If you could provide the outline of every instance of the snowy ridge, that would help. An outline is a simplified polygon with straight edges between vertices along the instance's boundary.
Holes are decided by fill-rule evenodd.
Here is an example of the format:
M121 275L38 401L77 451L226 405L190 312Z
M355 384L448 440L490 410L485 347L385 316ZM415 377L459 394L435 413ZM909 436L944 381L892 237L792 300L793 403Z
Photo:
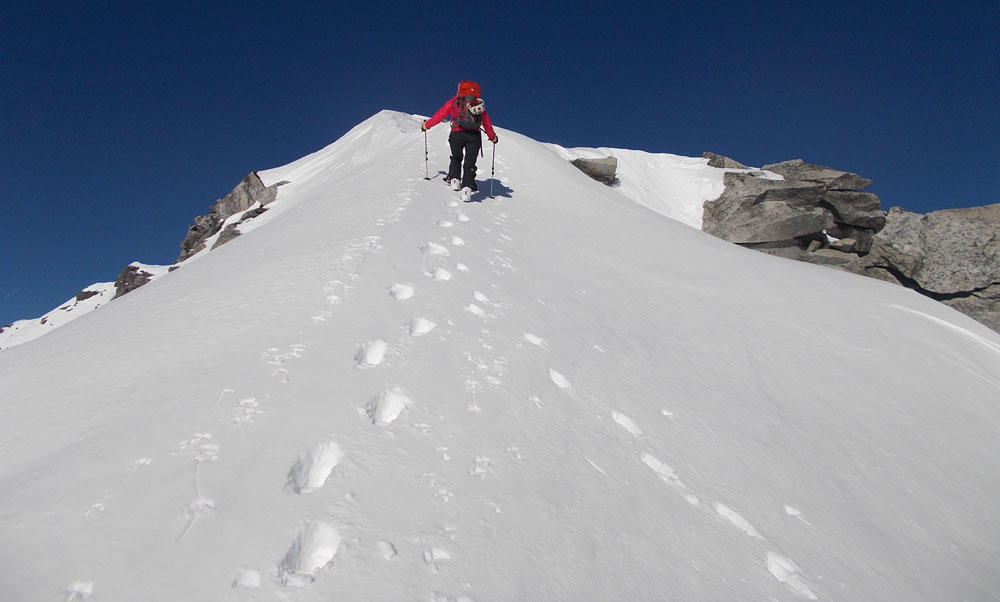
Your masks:
M265 184L287 179L263 224L198 260L31 344L6 350L0 358L6 428L0 432L1 593L11 600L218 600L762 600L985 600L1000 588L992 561L1000 541L993 515L999 488L1000 336L946 307L898 286L740 249L649 210L584 176L551 148L514 132L500 131L494 199L487 199L483 159L475 202L462 205L436 174L447 163L446 128L430 131L432 181L423 180L423 141L417 117L382 111L332 145L287 166L260 173Z
M725 190L723 178L726 172L740 172L761 171L752 169L725 169L708 166L708 159L687 157L664 153L650 153L642 151L610 148L564 148L554 144L545 144L550 148L569 161L579 158L594 159L612 156L618 159L618 165L616 189L626 197L654 211L697 229L701 229L704 202L717 199ZM783 179L778 175L764 170L761 176L776 179Z
M97 309L113 299L116 293L115 282L105 282L92 284L70 299L38 319L28 320L19 320L0 331L0 351L18 345L32 341L51 332L55 329L83 316L92 311ZM169 266L150 265L134 262L131 264L150 274L150 282L168 272Z
M19 320L4 328L0 333L0 352L4 349L34 340L69 322L78 318L103 305L114 297L116 290L113 282L92 284L81 291L80 296L75 296L40 318L29 320Z

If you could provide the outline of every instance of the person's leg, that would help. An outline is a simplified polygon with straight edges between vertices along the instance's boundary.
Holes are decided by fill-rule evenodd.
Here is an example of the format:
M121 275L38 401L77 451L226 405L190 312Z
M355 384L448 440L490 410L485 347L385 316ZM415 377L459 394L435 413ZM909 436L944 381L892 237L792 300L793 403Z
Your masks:
M465 155L463 169L462 187L468 187L475 191L477 190L477 185L475 180L475 176L477 171L476 163L482 144L481 136L476 133L468 133L468 138L464 147Z
M458 179L462 177L462 171L463 149L465 141L461 135L463 132L452 132L449 136L449 145L451 150L451 154L448 174L447 179L450 184L453 179Z

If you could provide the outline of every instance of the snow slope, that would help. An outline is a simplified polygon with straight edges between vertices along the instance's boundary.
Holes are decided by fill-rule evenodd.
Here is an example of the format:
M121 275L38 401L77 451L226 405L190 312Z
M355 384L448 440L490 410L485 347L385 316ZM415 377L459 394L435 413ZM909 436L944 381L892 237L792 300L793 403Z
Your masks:
M18 320L0 329L0 350L34 340L73 320L77 319L110 301L114 297L116 290L113 282L93 284L80 291L79 295L69 299L56 308L37 319L29 320Z
M709 167L707 159L623 149L601 148L577 148L567 149L554 144L545 144L569 162L577 158L601 158L614 155L618 160L618 181L615 186L622 195L650 209L700 230L704 201L716 199L724 191L723 176L726 171L753 171ZM97 283L85 290L102 290L102 299L82 301L72 299L46 315L34 320L21 320L0 331L0 350L33 340L68 322L98 308L114 296L114 283ZM133 262L156 278L168 271L171 266L153 266ZM205 242L205 250L188 259L188 264L207 255L219 236L219 232ZM232 216L219 227L242 220L242 212ZM241 226L241 231L247 231L257 226L260 222L249 222ZM762 175L782 179L779 175L764 171Z
M480 163L480 202L460 204L436 172L447 163L446 128L430 131L432 181L425 181L419 117L382 111L330 146L289 165L260 173L265 185L288 179L274 204L243 236L35 342L0 353L3 428L0 443L0 598L14 600L677 600L990 600L1000 591L995 500L1000 492L1000 335L940 304L895 285L743 250L658 214L583 176L553 149L514 132L500 131L494 199L486 198L490 151Z
M113 299L116 293L115 282L93 283L73 297L40 318L32 320L19 320L0 329L0 352L4 349L32 341L53 331L59 327L83 316L101 307ZM133 262L132 264L148 274L151 281L167 273L170 266L161 266L149 265Z
M705 201L717 199L725 189L723 177L727 171L746 172L758 170L721 169L708 166L708 159L614 148L575 148L567 149L553 144L545 145L569 161L579 158L595 159L613 156L618 160L616 188L621 194L650 209L700 230L702 226L703 205ZM775 179L783 179L778 175L767 171L762 174Z

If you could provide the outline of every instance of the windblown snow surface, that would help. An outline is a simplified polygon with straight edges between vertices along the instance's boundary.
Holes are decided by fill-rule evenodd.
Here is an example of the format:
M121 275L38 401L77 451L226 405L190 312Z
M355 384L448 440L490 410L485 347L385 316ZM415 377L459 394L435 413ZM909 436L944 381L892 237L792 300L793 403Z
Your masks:
M265 185L287 180L269 211L245 225L243 236L42 338L0 352L0 598L5 600L184 601L350 600L451 601L535 600L724 601L985 601L1000 596L998 498L1000 494L1000 337L963 315L902 287L741 249L652 211L621 194L642 181L602 187L566 163L563 151L501 129L490 198L491 149L480 162L480 192L466 205L441 180L448 157L445 126L430 131L430 181L425 180L420 117L382 111L328 147L289 165L260 173ZM706 195L719 175L703 165L677 186Z
M47 334L67 323L83 316L113 300L116 293L115 282L94 283L39 319L27 320L19 320L0 329L0 352L4 349L31 341ZM133 262L131 265L148 274L150 282L168 272L169 266L154 266Z

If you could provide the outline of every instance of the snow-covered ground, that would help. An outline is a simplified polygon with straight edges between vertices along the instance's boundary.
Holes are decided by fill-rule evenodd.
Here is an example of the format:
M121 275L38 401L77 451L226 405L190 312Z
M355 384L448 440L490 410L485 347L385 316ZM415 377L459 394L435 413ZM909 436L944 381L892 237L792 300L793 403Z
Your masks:
M105 282L90 285L52 311L37 319L16 321L12 324L5 326L0 333L0 352L4 349L34 340L73 320L77 319L104 305L113 299L116 293L115 282ZM148 274L150 282L169 272L169 266L148 265L133 261L131 265Z
M899 286L740 249L629 200L627 168L617 189L592 182L565 161L565 152L501 129L493 199L488 198L491 149L480 162L478 202L462 204L441 179L448 155L445 126L430 131L430 181L425 180L419 117L382 111L324 150L260 175L266 185L287 179L270 211L248 223L243 236L44 337L0 352L0 543L0 599L196 601L331 600L832 600L983 601L1000 595L998 499L1000 492L1000 336L961 314ZM704 165L682 187L702 196L714 190Z
M575 148L567 149L553 144L546 145L569 162L578 158L597 159L612 156L618 160L617 179L615 186L621 194L636 202L657 212L700 230L702 226L703 205L705 201L717 199L724 190L723 176L726 171L740 172L752 170L724 169L709 167L707 159L623 149L603 148ZM768 172L762 172L768 176L781 180L779 175Z

